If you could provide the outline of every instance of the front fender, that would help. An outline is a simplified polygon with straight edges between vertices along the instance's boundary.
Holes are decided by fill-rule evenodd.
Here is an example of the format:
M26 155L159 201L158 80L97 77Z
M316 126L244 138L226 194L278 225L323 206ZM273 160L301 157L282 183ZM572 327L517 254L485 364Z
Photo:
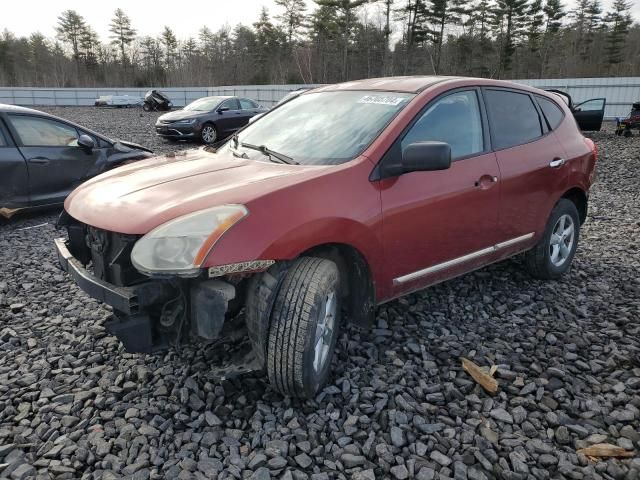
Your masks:
M267 227L255 230L249 218L241 222L225 234L206 259L203 266L207 267L260 259L271 260L293 260L306 251L319 246L329 244L343 244L351 246L361 253L369 266L373 277L377 278L381 272L382 246L379 238L377 225L372 227L348 218L338 217L316 219L284 230L278 230Z

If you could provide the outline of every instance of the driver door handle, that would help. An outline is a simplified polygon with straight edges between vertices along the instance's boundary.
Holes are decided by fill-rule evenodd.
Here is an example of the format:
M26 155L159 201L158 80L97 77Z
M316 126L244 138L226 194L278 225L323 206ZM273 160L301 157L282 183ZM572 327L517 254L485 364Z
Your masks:
M566 160L563 158L555 158L549 163L549 167L554 168L558 168L562 166L566 163Z
M36 164L47 164L51 161L48 158L44 157L36 157L29 159L29 163Z

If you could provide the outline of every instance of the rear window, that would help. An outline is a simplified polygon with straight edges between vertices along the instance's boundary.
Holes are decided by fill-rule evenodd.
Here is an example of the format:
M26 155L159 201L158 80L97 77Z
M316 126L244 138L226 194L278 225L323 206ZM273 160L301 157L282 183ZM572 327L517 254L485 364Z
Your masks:
M491 126L494 149L503 149L527 143L542 136L542 127L539 115L531 98L528 94L502 90L495 90L491 89L484 92L488 115Z
M538 103L548 123L551 130L553 130L560 124L562 120L564 115L562 111L559 106L552 101L546 98L542 97L536 97Z

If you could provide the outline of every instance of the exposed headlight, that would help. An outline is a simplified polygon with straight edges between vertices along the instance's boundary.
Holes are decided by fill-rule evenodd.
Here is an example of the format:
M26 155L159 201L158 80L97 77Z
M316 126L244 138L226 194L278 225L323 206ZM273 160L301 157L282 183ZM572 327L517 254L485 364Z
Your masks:
M194 118L190 119L188 119L178 120L172 123L177 124L192 124L196 122L196 119Z
M182 216L158 226L137 241L131 253L131 259L135 268L143 274L152 275L168 275L173 274L186 277L198 275L202 264L213 247L226 231L248 214L246 207L242 205L225 205L203 210Z

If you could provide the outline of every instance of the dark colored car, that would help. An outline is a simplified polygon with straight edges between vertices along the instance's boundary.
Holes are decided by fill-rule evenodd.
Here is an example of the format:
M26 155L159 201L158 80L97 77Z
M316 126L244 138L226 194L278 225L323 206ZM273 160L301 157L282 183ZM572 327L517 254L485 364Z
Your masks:
M594 179L597 153L594 142L581 135L567 105L554 94L512 83L485 79L446 77L403 77L357 81L317 88L275 108L216 150L194 150L182 157L150 159L82 184L66 201L63 223L68 226L68 239L55 240L60 263L86 292L113 307L115 316L107 325L129 351L150 352L194 338L217 340L248 337L250 348L244 357L226 356L232 345L215 347L231 371L264 370L273 386L285 394L311 398L327 379L340 324L347 319L364 326L373 324L376 305L524 252L525 266L536 278L556 279L569 269L578 244L580 227L586 219L589 189ZM234 315L244 305L244 315Z
M184 139L199 140L206 144L213 144L223 139L248 124L251 117L268 111L252 100L233 96L213 96L201 98L189 104L181 110L168 113L159 117L155 126L157 135L169 140L180 140Z
M10 217L15 211L27 208L61 204L72 190L87 179L127 162L152 156L151 150L136 144L111 139L74 123L36 110L10 105L0 105L0 215Z

